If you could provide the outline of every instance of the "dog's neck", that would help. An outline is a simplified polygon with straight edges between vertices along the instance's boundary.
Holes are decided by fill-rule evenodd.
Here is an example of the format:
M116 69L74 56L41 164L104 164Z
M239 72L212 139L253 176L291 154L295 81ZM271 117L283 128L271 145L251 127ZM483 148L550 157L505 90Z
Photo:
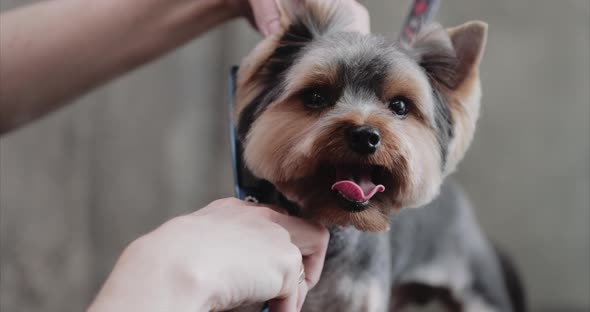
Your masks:
M329 259L340 255L351 246L358 237L359 231L354 228L349 226L345 227L341 226L333 226L329 227L330 237L326 258ZM264 202L276 205L287 210L288 214L294 216L300 216L301 207L296 203L290 200L284 195L273 185L269 181L264 181L267 186L265 192L265 197Z
M350 226L345 227L339 226L333 226L329 228L330 238L327 252L326 257L328 259L340 256L353 246L358 239L359 233L361 232Z

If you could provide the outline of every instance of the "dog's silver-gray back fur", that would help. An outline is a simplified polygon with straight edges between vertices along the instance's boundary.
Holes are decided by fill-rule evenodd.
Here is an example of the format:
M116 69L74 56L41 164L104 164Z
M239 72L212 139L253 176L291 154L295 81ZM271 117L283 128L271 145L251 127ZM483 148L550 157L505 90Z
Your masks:
M431 203L421 208L404 210L392 217L391 230L385 233L362 232L351 228L347 229L337 228L331 230L331 238L324 268L320 282L308 293L302 312L394 312L400 303L425 300L440 301L452 299L458 305L442 309L440 304L433 311L449 311L482 312L493 311L510 312L514 310L506 285L500 261L492 245L481 232L473 215L472 207L460 188L451 181L446 181L443 185L439 196ZM258 312L263 305L257 304L247 307L242 307L236 311ZM439 291L428 294L413 292L421 289ZM403 289L411 286L418 286L423 288Z
M442 187L440 196L431 203L421 208L404 210L392 218L391 230L387 233L367 233L354 230L338 231L332 239L330 247L340 250L330 250L320 282L309 294L303 310L307 312L351 311L389 311L396 304L395 300L407 300L392 295L391 290L413 283L448 289L455 299L463 304L466 311L512 311L500 264L492 247L480 231L474 218L471 206L459 188L451 182L446 182Z

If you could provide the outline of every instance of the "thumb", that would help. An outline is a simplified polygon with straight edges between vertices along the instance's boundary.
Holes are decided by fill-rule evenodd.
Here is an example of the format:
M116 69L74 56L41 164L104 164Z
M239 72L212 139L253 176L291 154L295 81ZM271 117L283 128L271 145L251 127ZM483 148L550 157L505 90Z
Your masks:
M269 302L269 312L299 312L298 307L298 303L299 297L297 289L295 291L285 296L287 297L274 299Z
M250 0L250 2L254 15L256 26L263 35L266 36L272 35L280 30L280 15L276 0Z

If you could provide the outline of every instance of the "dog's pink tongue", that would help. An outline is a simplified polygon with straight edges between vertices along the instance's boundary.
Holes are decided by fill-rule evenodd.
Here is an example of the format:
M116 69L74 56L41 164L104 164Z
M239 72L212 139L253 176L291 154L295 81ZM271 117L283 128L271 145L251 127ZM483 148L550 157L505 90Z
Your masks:
M386 189L382 184L376 185L369 179L363 179L357 184L356 182L349 180L342 180L337 182L332 185L331 189L338 191L350 199L360 202L366 201L370 199L378 192L382 192Z

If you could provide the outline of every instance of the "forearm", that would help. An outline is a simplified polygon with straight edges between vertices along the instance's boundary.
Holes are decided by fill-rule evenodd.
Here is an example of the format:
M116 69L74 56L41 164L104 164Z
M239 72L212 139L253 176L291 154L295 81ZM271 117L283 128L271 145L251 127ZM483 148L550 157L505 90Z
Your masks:
M184 275L183 266L171 267L168 257L158 255L154 257L153 252L158 250L158 240L144 238L137 240L127 247L117 262L113 271L86 312L107 312L130 311L156 312L171 311L183 312L206 311L211 310L210 293L206 285L202 285L198 278ZM198 271L203 266L196 262L194 270Z
M0 20L0 133L6 132L57 108L85 92L111 79L161 55L233 16L238 13L225 6L223 0L110 0L92 1L70 0L52 0L4 13Z

